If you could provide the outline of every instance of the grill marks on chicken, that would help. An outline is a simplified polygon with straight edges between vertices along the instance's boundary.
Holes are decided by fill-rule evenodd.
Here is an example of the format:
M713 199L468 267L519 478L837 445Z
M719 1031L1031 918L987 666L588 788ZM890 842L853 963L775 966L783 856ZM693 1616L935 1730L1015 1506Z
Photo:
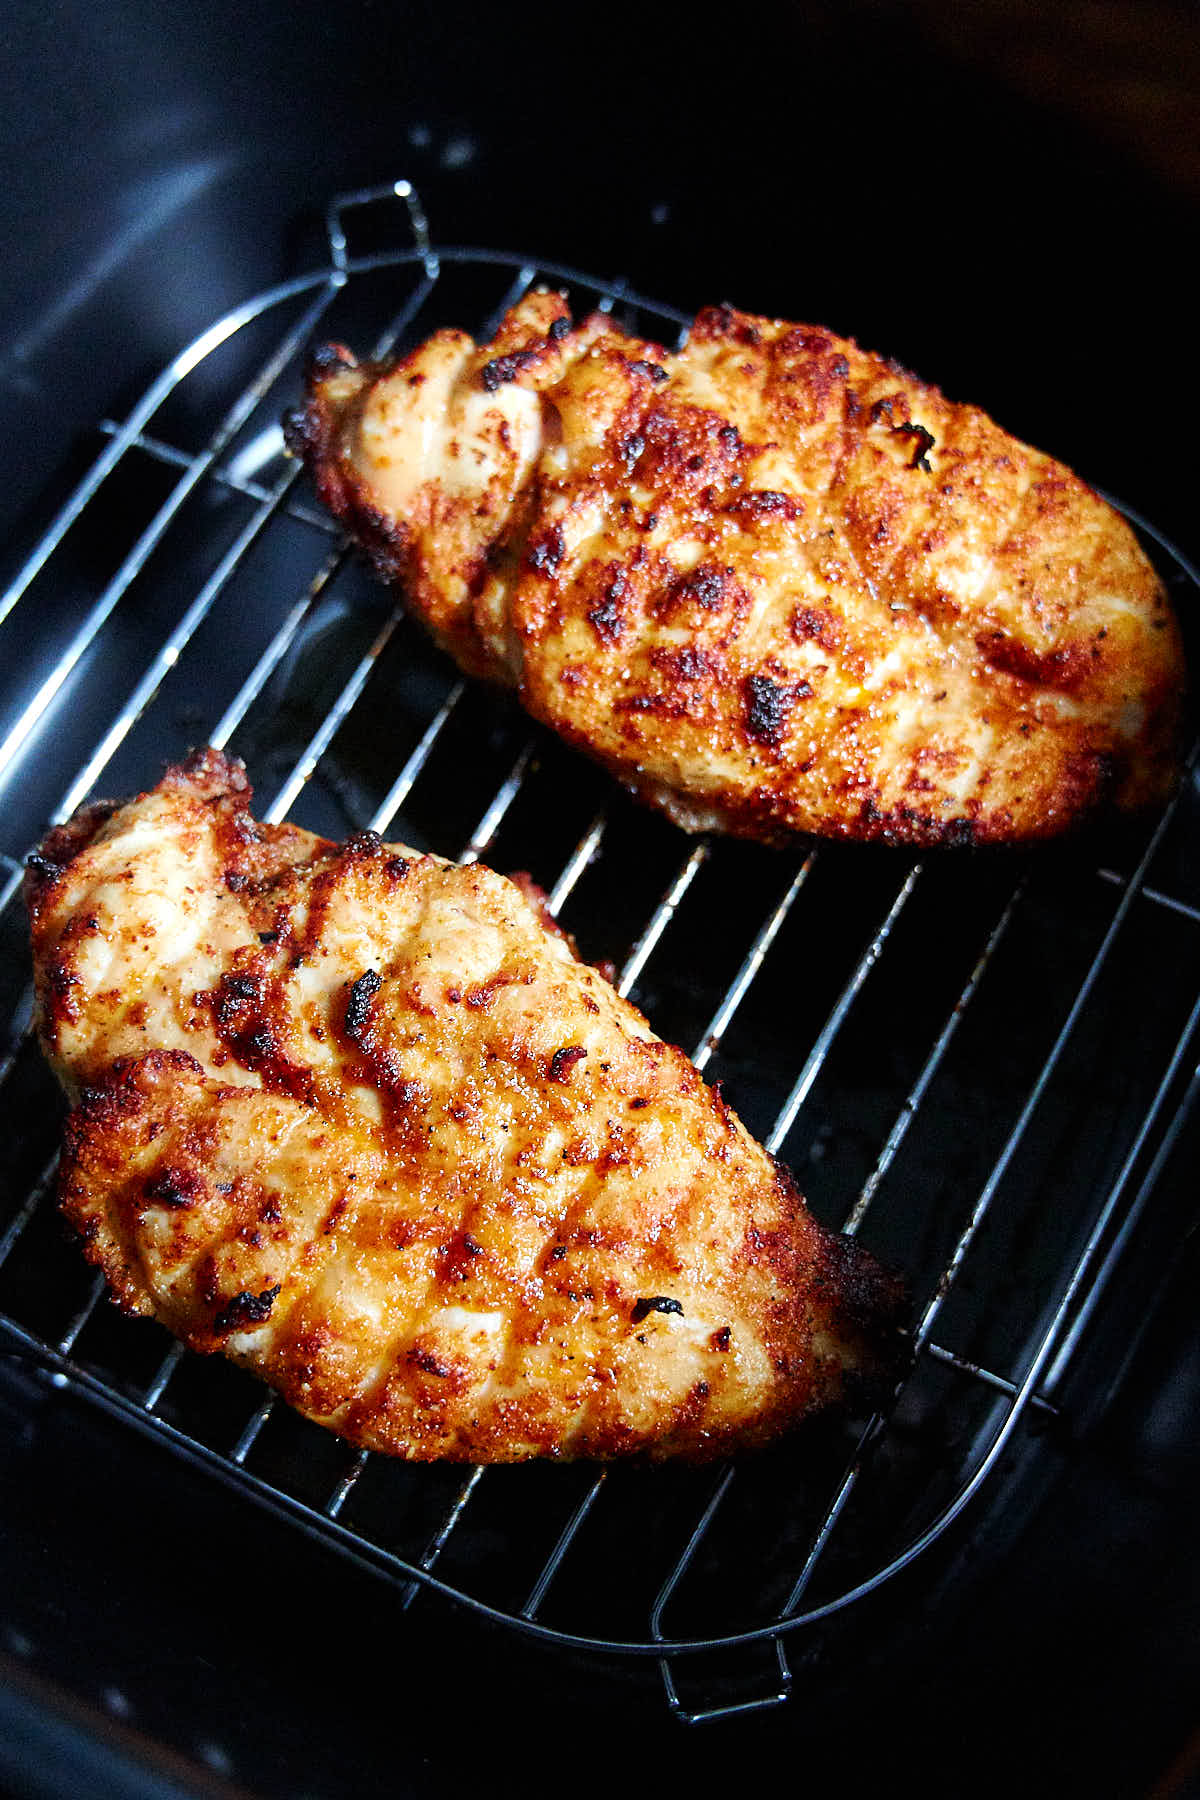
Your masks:
M917 843L1027 839L1055 834L1104 800L1132 809L1162 797L1174 773L1182 659L1178 630L1160 582L1125 522L1069 471L897 367L830 333L717 308L702 312L679 353L625 335L602 315L572 327L562 296L537 292L510 311L493 345L443 331L393 366L360 366L342 349L316 360L305 407L288 422L289 443L308 461L321 495L464 669L516 687L527 709L683 825L771 839L792 831Z
M360 1444L416 1459L514 1460L530 1456L706 1455L763 1440L888 1368L898 1344L898 1290L862 1250L814 1224L790 1181L686 1060L541 921L536 900L482 866L461 868L362 836L340 847L290 827L255 824L241 765L206 751L129 805L84 813L49 837L28 875L42 1044L73 1098L61 1175L61 1203L124 1306L157 1317L197 1350L220 1350L264 1377L300 1410Z

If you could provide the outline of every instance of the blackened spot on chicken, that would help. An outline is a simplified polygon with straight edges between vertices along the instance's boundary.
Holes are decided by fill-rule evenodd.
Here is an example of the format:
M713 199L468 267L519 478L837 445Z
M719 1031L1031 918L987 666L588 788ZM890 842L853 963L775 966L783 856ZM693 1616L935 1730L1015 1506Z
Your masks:
M243 873L227 869L224 874L224 882L229 892L239 893L246 889L249 884L249 878Z
M678 650L658 649L652 652L652 661L654 666L672 679L685 682L696 681L715 674L718 666L716 659L708 653L693 646L688 646Z
M80 808L63 824L57 824L27 863L25 878L25 896L35 923L48 888L88 845L117 808L117 801L105 799Z
M385 864L385 872L392 880L402 880L408 875L411 865L407 858L400 856L391 856Z
M725 594L728 577L728 571L702 566L685 585L687 593L707 610L714 610L720 607Z
M709 564L701 564L687 575L678 578L670 584L656 610L669 616L678 607L694 602L707 611L718 611L726 604L730 594L736 592L736 584L732 579L732 570Z
M381 988L381 978L376 970L366 970L352 985L346 1010L344 1028L347 1036L360 1047L370 1017L371 1003Z
M275 930L257 933L258 940L263 946L268 946L277 942L280 934Z
M599 637L608 644L619 644L624 634L625 626L623 603L627 590L627 578L622 570L607 587L601 600L588 611L587 618Z
M746 733L758 742L771 747L777 746L785 735L789 714L796 700L811 695L811 685L804 681L789 685L777 683L767 676L756 674L746 679L743 685L746 713Z
M351 351L342 344L335 342L327 342L314 349L309 358L308 367L310 374L319 378L341 369L354 369L357 365L356 359Z
M772 490L751 490L738 497L729 509L738 517L755 522L767 517L775 516L788 521L795 521L804 514L804 504L798 498Z
M849 362L843 354L836 355L830 365L831 372L836 378L843 379L849 375Z
M634 1304L632 1311L632 1322L637 1325L652 1312L673 1315L683 1316L684 1310L680 1300L662 1295L639 1298Z
M574 1045L557 1049L551 1058L547 1072L547 1080L561 1084L567 1080L574 1064L588 1054L584 1046Z
M620 714L633 714L654 715L667 719L679 719L687 716L687 702L679 697L660 694L638 694L623 696L615 702L615 711Z
M233 1017L243 1006L261 1003L261 982L258 977L247 975L226 975L222 979L216 1002L217 1020L223 1026L232 1022Z
M836 620L830 612L808 607L797 607L788 622L791 635L798 642L815 642L832 653L838 647L839 637Z
M562 561L566 553L566 543L562 528L556 525L545 536L538 539L532 546L528 554L528 565L536 571L553 573Z
M906 418L899 424L894 422L895 410L902 400L901 395L892 395L879 399L870 408L869 419L873 425L886 421L891 432L898 437L914 437L916 441L908 466L928 473L932 472L927 453L935 447L936 439L928 429Z
M552 322L549 328L549 336L554 342L559 342L571 331L571 321L569 317L563 317Z
M527 348L493 359L480 370L480 379L487 392L494 393L503 385L513 380L527 367L538 360L539 352L537 348Z
M379 833L372 830L362 830L349 838L345 845L346 854L354 858L369 858L378 853L382 843Z
M325 452L328 432L324 417L328 410L326 403L317 395L308 404L287 409L282 418L282 429L285 448L294 457L305 460L318 458ZM320 378L319 374L309 378L318 384Z
M656 384L660 384L668 379L666 370L660 365L648 360L640 359L631 362L629 366L632 372L636 372L648 377Z
M243 1053L250 1061L252 1066L264 1063L278 1054L280 1047L275 1031L269 1026L265 1025L246 1035L243 1041Z
M830 338L822 331L802 326L796 326L787 332L781 341L781 348L787 353L796 354L803 353L814 357L824 355L831 347Z
M73 990L80 986L79 976L62 963L51 964L46 976L48 988L53 998L55 1015L74 1021L78 1016L78 1007Z
M934 435L925 427L910 423L895 428L900 435L914 435L918 440L910 458L909 467L928 473L932 472L927 453L934 448L936 441Z
M619 454L625 465L626 473L630 473L642 455L645 450L646 442L644 436L639 433L634 433L622 441L619 447Z
M717 1352L727 1352L730 1346L732 1335L730 1325L723 1325L715 1331L710 1339L710 1348Z
M149 1202L175 1210L184 1209L194 1204L204 1193L203 1179L194 1171L167 1167L146 1185L145 1196Z
M267 1086L307 1105L313 1104L313 1070L289 1058L284 1047L287 1032L279 1014L279 997L265 973L223 976L212 993L198 997L198 1004L209 1005L218 1036L249 1069L255 1069Z
M248 1290L243 1290L234 1296L216 1315L213 1322L214 1332L225 1334L264 1322L270 1315L282 1287L277 1283L256 1295Z
M957 847L970 846L980 841L980 834L975 818L959 817L941 821L919 810L902 805L884 811L869 797L862 804L857 819L858 835L867 840L893 844L918 842Z

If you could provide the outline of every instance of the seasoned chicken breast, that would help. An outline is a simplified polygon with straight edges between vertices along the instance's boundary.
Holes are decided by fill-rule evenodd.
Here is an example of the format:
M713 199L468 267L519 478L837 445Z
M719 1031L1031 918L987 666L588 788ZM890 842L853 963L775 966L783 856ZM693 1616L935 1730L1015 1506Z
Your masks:
M682 825L769 839L796 832L921 844L1038 839L1061 831L1105 800L1130 809L1160 799L1172 781L1183 670L1179 633L1161 584L1125 522L1067 469L890 363L829 332L717 308L702 312L679 353L630 337L601 315L573 327L561 295L538 292L519 303L488 346L446 330L389 367L360 366L338 345L314 358L306 403L286 427L326 502L464 669L515 687L528 710Z
M199 753L130 805L90 809L50 835L28 874L41 1041L73 1100L61 1172L61 1204L123 1306L158 1318L198 1351L221 1351L259 1374L304 1413L359 1444L416 1460L708 1455L765 1439L890 1370L900 1344L898 1287L855 1243L823 1231L807 1213L792 1182L679 1051L661 1042L516 885L481 866L461 867L362 835L339 847L291 827L256 825L242 766L212 751Z

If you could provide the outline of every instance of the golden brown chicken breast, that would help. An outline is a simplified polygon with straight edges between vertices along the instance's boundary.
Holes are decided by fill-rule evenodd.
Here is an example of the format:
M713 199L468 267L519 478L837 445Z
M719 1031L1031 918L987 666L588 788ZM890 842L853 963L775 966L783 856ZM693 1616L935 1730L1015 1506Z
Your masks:
M298 1409L357 1443L414 1459L708 1455L764 1440L896 1364L899 1288L855 1243L823 1231L807 1213L792 1182L678 1050L662 1043L514 884L479 865L463 868L362 835L339 847L292 827L255 824L243 768L211 750L170 771L156 789L123 807L91 809L50 835L27 877L42 1043L75 1102L66 1131L60 1201L124 1306L157 1317L197 1350L221 1350L271 1383Z
M445 330L392 366L360 366L337 345L314 358L306 405L288 421L288 441L308 462L322 497L464 669L514 686L528 710L684 826L772 839L794 832L916 843L1023 840L1056 834L1106 800L1133 809L1163 797L1174 772L1183 665L1178 629L1160 582L1125 521L1068 470L896 366L828 332L718 308L702 312L679 353L627 336L601 315L573 328L562 296L539 291L517 305L488 346Z

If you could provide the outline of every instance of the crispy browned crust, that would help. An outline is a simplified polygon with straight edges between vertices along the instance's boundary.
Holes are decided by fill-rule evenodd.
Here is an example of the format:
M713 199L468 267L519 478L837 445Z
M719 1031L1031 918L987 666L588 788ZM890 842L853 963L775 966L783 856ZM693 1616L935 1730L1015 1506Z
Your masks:
M154 1052L135 1062L118 1062L103 1082L86 1089L66 1125L59 1200L91 1263L102 1270L119 1305L130 1314L158 1317L197 1353L230 1353L230 1334L281 1315L283 1324L268 1352L236 1355L299 1408L357 1444L415 1460L504 1461L533 1454L554 1458L565 1454L561 1417L542 1403L519 1397L469 1415L458 1403L470 1397L471 1366L414 1342L381 1379L347 1405L345 1347L329 1322L313 1318L290 1290L286 1265L264 1269L244 1257L231 1278L213 1254L199 1258L193 1279L167 1302L150 1298L145 1251L145 1220L150 1207L173 1211L181 1240L198 1207L213 1213L222 1206L210 1145L212 1121L222 1106L246 1101L245 1089L205 1083L200 1066L183 1052ZM904 1285L852 1240L823 1231L808 1218L789 1178L782 1182L788 1205L773 1231L748 1228L738 1259L742 1278L768 1274L776 1297L762 1320L763 1341L775 1373L769 1392L749 1417L715 1416L711 1403L726 1345L715 1343L712 1369L646 1431L629 1426L614 1403L570 1441L570 1458L667 1457L699 1462L766 1444L839 1401L864 1408L885 1397L907 1364ZM249 1242L267 1232L284 1236L287 1216L267 1168L262 1179L243 1176L231 1181L218 1241ZM458 1302L480 1252L471 1233L451 1226L442 1234L441 1257L447 1294ZM357 1254L375 1255L385 1239L339 1212L332 1204L324 1235L351 1233ZM604 1298L630 1332L659 1311L656 1299L609 1293ZM530 1341L552 1326L560 1297L545 1291ZM819 1311L824 1351L815 1348L811 1316ZM662 1274L641 1286L672 1285Z
M308 361L305 403L287 414L282 424L287 447L310 467L320 499L366 552L381 580L406 592L439 644L471 675L511 685L512 675L480 632L475 610L460 597L476 598L504 557L505 543L521 536L528 498L522 483L489 482L484 506L464 507L433 492L406 517L388 510L359 475L348 450L364 406L379 381L397 376L418 399L432 375L423 351L434 351L432 361L466 354L469 387L492 397L507 387L534 391L550 385L608 324L601 314L574 328L564 295L540 291L528 299L524 313L507 315L491 344L477 352L464 334L446 330L399 364L359 363L343 344L318 346ZM504 425L502 462L515 451ZM447 587L457 596L447 603Z
M383 371L370 363L359 364L349 349L337 343L319 346L310 356L306 380L306 403L288 413L283 420L284 441L292 454L303 459L312 473L319 498L332 515L342 523L369 558L380 579L386 584L403 587L415 579L418 573L412 561L413 536L404 520L389 517L376 503L338 447L347 425L345 410L331 397L328 381L331 371L357 371L367 385Z
M1179 630L1161 584L1127 524L1068 470L850 339L721 307L702 311L679 354L588 321L555 370L546 322L554 297L538 295L523 336L517 307L494 344L467 353L447 391L457 419L479 422L482 370L500 368L499 392L536 391L544 437L541 456L507 468L513 494L504 505L503 421L492 418L486 506L476 510L457 461L431 465L409 493L381 448L380 421L404 444L406 385L445 363L441 337L463 358L461 334L441 334L394 366L312 378L288 440L308 464L323 499L466 670L516 686L529 711L682 826L780 842L795 832L921 846L1024 841L1056 836L1110 804L1128 811L1161 802L1176 775L1184 668ZM470 456L458 434L445 455Z
M37 850L27 859L23 890L27 908L35 920L46 897L52 893L56 884L77 856L88 844L116 810L116 803L101 801L82 806L63 824L52 829Z
M895 1376L904 1307L900 1286L856 1246L828 1234L808 1214L791 1178L761 1150L679 1050L662 1043L540 917L543 903L482 868L458 869L363 833L342 846L253 820L242 766L205 751L127 807L82 817L47 840L30 887L40 1031L47 1053L77 1098L65 1132L60 1203L124 1308L157 1317L198 1352L222 1352L256 1371L300 1410L356 1443L419 1461L638 1456L698 1459L764 1443L814 1413Z

